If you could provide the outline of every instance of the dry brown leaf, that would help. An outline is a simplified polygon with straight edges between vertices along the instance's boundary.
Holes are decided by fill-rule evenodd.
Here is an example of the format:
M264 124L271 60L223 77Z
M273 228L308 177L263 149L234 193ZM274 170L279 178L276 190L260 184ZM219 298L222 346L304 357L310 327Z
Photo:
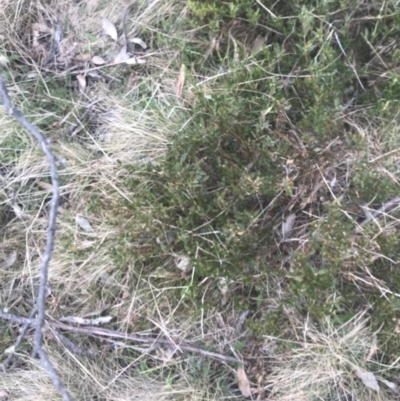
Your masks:
M95 65L104 65L106 63L104 59L102 57L98 56L94 56L91 58L91 62Z
M86 62L90 60L91 58L91 57L90 53L86 53L78 55L75 58L76 61L81 62Z
M36 183L38 187L47 191L51 192L53 189L53 188L51 184L43 181L37 181Z
M130 42L140 45L143 49L147 49L147 45L146 44L142 39L138 38L132 38L130 41Z
M77 215L76 218L76 222L83 230L88 231L93 231L93 229L91 226L90 222L85 218L81 216Z
M291 213L282 224L282 234L283 238L287 238L290 234L292 230L294 223L296 219L296 215L295 213Z
M264 36L260 35L255 39L255 40L251 49L251 55L253 55L257 53L263 49L266 39Z
M176 267L182 271L183 273L187 273L192 269L192 265L191 260L190 258L184 255L180 255L176 257L175 263Z
M14 250L9 254L7 258L0 266L6 268L13 266L17 259L17 251Z
M123 63L127 60L129 59L129 55L127 52L127 47L125 44L120 50L118 54L116 56L114 60L114 63L117 64Z
M81 92L85 92L86 86L86 79L82 74L78 74L76 77L79 85L79 88Z
M244 397L250 397L251 395L251 390L250 383L246 374L243 368L238 368L237 371L238 381L238 385L241 392Z
M365 371L361 369L357 368L355 371L356 376L361 380L366 387L373 390L378 392L380 388L377 380L374 374L370 372Z
M101 21L101 23L104 33L108 35L115 41L119 40L118 39L118 35L117 30L115 26L111 21L106 18L102 18Z
M399 390L399 386L395 383L391 382L381 378L380 381L382 382L392 390L396 392L400 391Z
M177 83L176 86L175 93L177 97L181 97L182 92L185 80L185 66L186 65L182 64L180 70Z

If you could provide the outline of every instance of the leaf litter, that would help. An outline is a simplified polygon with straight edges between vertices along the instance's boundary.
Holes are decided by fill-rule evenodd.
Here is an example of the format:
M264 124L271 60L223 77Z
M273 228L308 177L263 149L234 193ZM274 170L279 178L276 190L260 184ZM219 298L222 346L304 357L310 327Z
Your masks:
M85 92L87 83L86 84L86 79L83 74L78 74L76 77L78 82L80 91L83 93Z
M77 215L76 218L76 222L79 227L83 229L83 230L88 232L93 231L93 229L89 221L85 218L81 216Z
M6 259L0 266L4 268L6 268L10 267L14 265L17 259L17 251L15 250L11 252Z
M366 387L370 389L378 392L380 388L377 380L374 374L370 372L362 370L358 368L355 371L356 376L361 380Z
M126 62L129 58L130 57L127 51L127 47L125 44L120 50L119 52L113 60L114 64L118 64Z
M113 40L117 42L118 40L118 35L117 30L115 26L111 21L106 18L102 18L101 21L101 25L103 30L106 35L110 36Z
M249 380L245 371L243 368L237 368L238 385L241 392L244 397L251 397L251 388Z
M147 45L146 44L142 39L138 38L133 38L129 40L131 41L129 42L140 45L143 49L147 49Z
M95 65L104 65L106 63L104 59L102 57L98 56L93 56L91 59L91 63Z
M287 238L290 234L293 228L296 219L296 215L295 213L291 213L282 224L282 236L283 238Z

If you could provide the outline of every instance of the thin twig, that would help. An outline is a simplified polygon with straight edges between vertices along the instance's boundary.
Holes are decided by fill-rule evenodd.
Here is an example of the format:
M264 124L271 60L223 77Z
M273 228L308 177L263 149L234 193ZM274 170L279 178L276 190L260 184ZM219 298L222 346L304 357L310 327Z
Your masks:
M41 346L37 351L37 353L39 356L43 366L46 370L53 383L62 396L65 401L73 401L67 390L62 382L60 378L49 359L47 354Z
M48 141L40 131L30 123L27 120L21 112L12 105L2 76L0 73L0 93L5 107L9 115L15 118L29 133L33 135L40 144L49 162L53 193L49 216L49 224L46 248L42 260L40 271L40 283L37 301L38 318L37 329L35 335L35 348L39 349L42 345L42 328L44 324L45 316L45 308L46 290L48 275L48 267L54 246L54 242L56 227L56 216L59 199L59 190L58 173L55 158L50 148Z
M94 351L88 351L81 348L74 343L65 336L53 328L52 328L48 331L51 332L54 336L54 337L70 351L74 354L79 355L86 356L94 358L94 357L98 356L98 353Z
M342 46L338 36L336 30L334 30L334 34L336 41L337 42L342 53L347 60L348 58L348 57L343 47ZM350 67L353 71L360 86L363 90L366 90L362 82L359 77L355 68L351 63L349 60L349 65Z
M125 333L108 329L90 326L82 327L84 326L76 326L68 325L58 322L48 322L49 326L77 333L80 333L92 336L97 336L113 338L117 338L139 342L163 345L169 347L174 346L171 341L157 337ZM182 351L191 352L203 355L207 357L228 362L234 362L243 364L247 364L250 362L233 357L210 351L205 350L197 346L187 343L178 343L178 348Z
M5 360L1 365L4 371L8 369L11 365L14 356L17 350L21 344L28 330L32 325L29 321L23 324L25 325L23 326L19 335L11 351L8 356ZM35 307L30 314L30 319L32 319L36 314L37 310Z
M137 334L132 334L91 326L76 326L68 325L60 322L48 321L45 323L50 327L67 331L96 337L100 336L101 337L118 338L137 342L155 344L171 347L175 346L168 340L153 336L148 336ZM192 352L203 355L207 357L227 362L239 363L246 365L250 363L249 361L206 350L194 345L184 342L186 343L179 343L178 347L180 351ZM0 311L0 318L21 324L30 323L31 325L35 325L35 319L27 319Z
M370 222L370 221L375 220L376 217L389 211L400 205L400 197L394 197L394 198L384 204L377 210L373 212L360 223L358 225L363 226Z
M52 44L51 49L43 64L46 65L52 60L53 60L56 54L61 40L62 30L62 23L59 19L56 23L54 35Z
M127 52L129 52L132 50L128 47L133 47L133 44L129 42L129 40L126 25L126 20L128 12L132 6L132 5L128 6L127 6L122 9L122 28L125 41L125 44Z
M43 327L45 320L45 306L48 275L48 266L53 252L56 227L56 217L59 200L59 187L58 174L55 157L50 148L48 139L35 127L31 124L19 110L12 105L2 74L0 72L0 95L4 106L8 114L13 117L20 124L38 141L49 162L53 194L50 207L49 218L49 222L45 252L44 252L40 269L40 285L36 303L37 317L35 328L34 345L34 353L39 355L42 363L56 387L66 401L72 400L48 358L46 353L43 348Z

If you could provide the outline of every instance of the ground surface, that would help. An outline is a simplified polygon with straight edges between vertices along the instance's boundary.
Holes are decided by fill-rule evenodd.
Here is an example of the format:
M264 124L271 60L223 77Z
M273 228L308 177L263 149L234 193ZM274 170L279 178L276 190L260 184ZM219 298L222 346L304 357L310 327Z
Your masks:
M400 129L398 119L400 89L399 2L394 0L290 1L244 0L219 1L173 0L112 1L2 0L0 7L0 64L13 102L49 139L57 158L62 196L58 217L56 246L50 268L45 347L71 396L78 400L260 400L293 401L395 400L399 398L400 319L399 208ZM38 144L0 108L0 305L3 311L28 317L35 303L41 257L44 249L51 189L48 164ZM29 331L10 368L0 375L0 400L60 400L59 394L38 361L30 357L33 334ZM0 349L5 359L17 337L20 325L0 320ZM130 340L117 333L156 338L146 343Z

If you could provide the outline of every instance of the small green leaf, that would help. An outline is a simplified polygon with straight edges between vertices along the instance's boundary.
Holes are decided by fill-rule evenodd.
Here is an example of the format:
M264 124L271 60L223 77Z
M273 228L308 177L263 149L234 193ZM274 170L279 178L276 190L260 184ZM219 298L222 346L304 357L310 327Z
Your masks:
M88 38L90 42L95 42L97 39L98 38L94 35L90 33L87 33L87 38Z
M10 62L20 59L20 56L17 54L13 54L9 56L8 55L8 59Z

